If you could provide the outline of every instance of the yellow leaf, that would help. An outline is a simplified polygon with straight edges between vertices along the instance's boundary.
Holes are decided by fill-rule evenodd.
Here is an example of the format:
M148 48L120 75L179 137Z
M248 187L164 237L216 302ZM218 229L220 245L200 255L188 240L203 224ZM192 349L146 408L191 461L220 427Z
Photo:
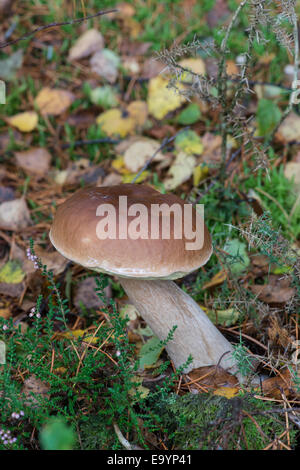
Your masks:
M187 59L180 60L179 65L184 68L190 70L194 73L200 75L205 75L206 70L205 69L205 65L204 61L200 58L187 58ZM192 82L192 75L187 72L184 72L181 77L182 82Z
M205 283L202 287L202 289L206 289L212 287L222 284L226 279L227 278L227 274L225 270L221 270L215 275L213 277L209 282Z
M96 121L101 127L104 132L109 136L113 136L117 135L123 137L133 133L137 127L143 126L147 118L148 113L147 104L142 101L132 101L126 110L116 109L112 109L104 112L97 117Z
M77 329L77 330L68 331L68 332L60 334L60 336L68 339L72 339L76 338L80 339L83 338L85 342L92 344L96 344L98 342L98 338L97 337L93 337L93 335L86 335L86 331L81 329Z
M13 261L9 261L1 268L0 273L0 282L2 282L12 284L16 284L21 283L25 276L25 274L22 270L18 261L12 260Z
M36 112L32 111L27 111L29 112L25 112L17 114L7 119L8 123L22 132L30 132L36 128L38 121L38 116Z
M162 120L169 112L173 111L182 105L186 100L185 98L173 89L167 88L169 81L165 79L160 76L153 78L149 81L148 96L148 100L147 100L149 112L157 119ZM178 88L183 90L184 86L179 83Z
M137 174L138 173L130 173L128 174L124 174L122 181L124 183L131 183ZM146 180L149 175L149 171L145 171L140 174L140 176L136 179L135 183L140 183Z
M127 110L130 116L134 119L137 126L142 126L145 124L148 114L148 107L146 102L145 101L137 100L138 101L133 101L128 105Z
M131 116L124 113L119 109L112 109L107 111L106 111L99 116L96 121L101 127L102 130L109 136L119 135L121 138L125 137L129 134L132 134L135 128L135 120Z
M42 115L59 115L63 113L71 104L74 101L75 97L72 93L66 90L60 89L53 89L45 87L39 93L36 98L35 103L39 109Z
M199 184L201 180L202 181L208 175L209 171L208 167L203 165L199 165L194 169L193 176L193 184L196 188Z
M224 397L228 399L232 399L234 397L239 393L239 389L235 387L221 387L214 391L214 395L216 395Z

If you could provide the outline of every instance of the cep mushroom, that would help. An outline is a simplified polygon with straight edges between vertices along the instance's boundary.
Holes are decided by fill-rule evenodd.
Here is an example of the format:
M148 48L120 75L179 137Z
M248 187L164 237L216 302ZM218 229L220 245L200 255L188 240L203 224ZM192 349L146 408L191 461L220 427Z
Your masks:
M124 184L108 187L85 188L76 192L58 208L50 232L50 239L55 248L65 257L91 270L117 276L129 298L157 337L162 340L166 339L171 329L177 325L173 337L166 345L166 349L176 368L184 364L191 354L193 361L184 372L200 367L219 364L234 374L236 370L236 364L231 354L233 347L213 324L195 301L171 280L182 277L204 265L209 259L212 253L211 237L202 219L203 245L196 249L186 249L186 244L192 240L183 233L180 239L175 233L176 223L174 214L170 209L176 204L184 210L184 201L174 195L164 195L146 185ZM110 238L106 238L108 230L108 211L111 207L116 215L116 223L110 225ZM165 222L170 223L170 239L164 239L162 228ZM193 221L192 226L195 231L198 214L190 204ZM159 223L159 231L153 236L151 224ZM164 204L165 214L153 210L153 204L157 208ZM135 233L138 225L141 237L133 236L130 230ZM145 217L142 223L141 214Z

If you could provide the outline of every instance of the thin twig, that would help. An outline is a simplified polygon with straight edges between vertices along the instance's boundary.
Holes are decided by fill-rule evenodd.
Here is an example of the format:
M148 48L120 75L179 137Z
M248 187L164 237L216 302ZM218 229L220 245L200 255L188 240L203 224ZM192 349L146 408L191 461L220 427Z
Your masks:
M58 23L56 22L41 26L26 34L14 40L9 41L0 43L0 49L7 47L7 46L15 44L20 41L28 39L30 37L38 32L55 27L59 27L67 25L72 25L100 16L119 11L116 9L110 9L112 10L100 11L95 14L83 17L83 18L76 19Z

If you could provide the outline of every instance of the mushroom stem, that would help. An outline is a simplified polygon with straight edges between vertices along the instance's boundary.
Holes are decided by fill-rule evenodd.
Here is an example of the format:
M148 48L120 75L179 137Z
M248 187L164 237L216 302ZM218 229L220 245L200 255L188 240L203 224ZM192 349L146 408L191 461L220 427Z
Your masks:
M213 324L195 301L172 281L162 280L140 280L124 278L118 278L121 284L131 301L157 337L161 340L165 340L172 327L177 326L172 340L168 341L166 349L176 368L184 364L191 354L193 361L183 372L187 373L195 368L217 364L233 373L237 370L235 362L231 354L233 349L231 345Z

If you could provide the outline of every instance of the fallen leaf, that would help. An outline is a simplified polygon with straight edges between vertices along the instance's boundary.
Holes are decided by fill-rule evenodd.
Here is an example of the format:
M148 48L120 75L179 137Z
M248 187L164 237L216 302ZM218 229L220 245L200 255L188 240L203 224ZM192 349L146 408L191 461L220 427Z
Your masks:
M153 337L146 341L146 342L141 348L139 354L139 368L144 369L151 368L155 367L158 359L160 355L164 348L160 345L161 341L155 336L153 336Z
M238 311L231 308L229 309L223 310L205 310L205 312L209 318L214 324L219 325L229 326L233 325L238 321L239 317L240 316Z
M193 183L194 187L197 187L201 181L205 179L208 175L209 174L209 170L207 166L202 164L194 168L193 175Z
M237 239L229 239L225 244L223 249L229 255L227 261L230 267L231 272L234 274L239 275L243 273L245 269L249 266L250 262L247 252L247 245Z
M25 201L23 197L19 199L15 199L11 201L4 202L0 204L0 228L6 230L17 230L22 229L26 227L31 224L30 214Z
M179 149L188 154L192 154L199 155L203 152L203 144L200 137L192 130L189 129L179 133L176 137L175 142L175 147Z
M160 146L160 143L154 140L150 139L142 139L139 141L134 142L125 152L124 155L124 161L126 168L132 172L136 172L142 168L145 164L158 150ZM158 152L153 161L159 161L164 158L162 153Z
M51 155L46 148L32 148L27 151L19 152L15 152L16 161L17 165L24 169L26 171L36 174L40 176L44 176L49 170L51 159Z
M138 126L142 126L144 124L146 117L146 104L141 101L132 101L126 110L117 109L113 109L106 111L98 116L96 122L108 136L117 136L124 137L128 135L133 133Z
M239 388L235 387L221 387L219 388L212 393L215 395L216 395L224 397L228 399L231 399L235 397L239 392Z
M90 63L92 71L112 84L116 82L118 75L118 70L120 63L120 58L112 51L108 49L104 49L99 51L94 54L90 60Z
M267 329L269 338L273 345L278 345L284 349L288 347L292 342L292 340L289 335L287 329L283 328L279 323L278 319L274 316L270 318L270 327Z
M32 111L27 111L29 112L23 112L7 118L7 122L12 126L15 127L22 132L30 132L34 130L37 126L38 122L38 116L36 112Z
M15 199L15 192L13 188L0 185L0 203L7 201L11 201L11 200Z
M15 260L9 260L0 270L0 283L18 284L18 283L22 282L26 274L22 271L21 266L19 262Z
M280 375L267 379L262 382L261 386L264 396L271 397L277 399L282 399L282 393L287 397L291 396L291 395L295 394L295 390L293 390L293 378L289 369L285 368L285 369L280 371Z
M134 173L124 174L122 178L122 183L126 184L127 183L132 183L133 179L135 179L135 183L139 183L143 182L148 178L149 174L149 172L147 171L143 171L137 178L138 173Z
M41 259L42 264L47 266L47 269L53 271L53 275L57 275L63 272L68 262L68 260L64 257L57 251L48 252L39 246L37 245L35 248L35 252L37 256Z
M11 297L16 298L20 298L24 291L25 285L24 281L20 283L0 283L0 294Z
M117 11L109 13L104 17L112 20L116 19L120 19L122 20L123 18L132 17L135 13L135 8L131 4L124 2L118 4L114 7L118 10Z
M24 54L22 49L19 49L8 57L4 59L0 60L0 78L3 80L8 81L13 80L16 76L16 74L17 70L21 68L23 61L23 56Z
M32 375L25 380L22 389L22 393L25 395L26 399L25 405L35 407L39 404L39 399L44 399L47 397L50 390L50 386L44 382L43 382L38 378L34 375Z
M202 286L202 290L220 285L221 284L227 279L227 273L225 270L221 270L215 275L213 277L210 281L206 283Z
M279 281L278 284L256 285L249 286L249 288L258 298L260 300L268 304L283 304L289 302L295 294L296 292L295 288L289 287L281 287Z
M150 80L151 79L158 76L165 68L165 64L162 62L153 58L149 58L147 59L146 59L144 63L143 63L141 75L142 78Z
M68 60L72 61L73 60L79 60L88 56L104 48L104 39L102 35L98 30L94 29L89 29L80 36L76 41L69 51Z
M295 185L299 187L300 185L300 163L298 162L287 162L285 166L284 173L285 177L288 179L293 180Z
M194 167L196 166L196 157L188 154L184 152L179 152L175 159L174 163L173 163L168 172L168 176L164 183L166 189L171 190L175 189L181 184L186 181L192 176Z
M138 62L135 57L129 57L124 57L122 60L122 66L125 71L131 75L137 75L140 71L140 66Z
M98 117L96 121L98 125L100 125L102 130L109 136L116 136L124 137L134 132L136 125L135 120L127 113L119 109L112 109L103 113Z
M173 111L181 106L185 102L185 98L173 89L168 88L169 81L165 79L160 76L150 79L148 90L148 97L147 101L148 105L149 113L159 120L163 119L167 114ZM179 84L178 87L179 89L183 89L183 85Z
M207 132L202 136L203 152L201 156L201 161L202 161L210 165L215 165L219 163L221 159L221 147L222 139L220 135L216 135L209 132Z
M227 0L216 0L213 5L213 6L209 11L206 16L208 25L211 29L216 27L220 22L230 15L230 11L228 7L228 3Z
M276 138L281 142L284 143L288 143L294 141L300 141L300 116L295 113L296 112L292 112L288 114L288 115L284 120L280 126L276 134Z
M11 316L11 310L8 308L0 308L0 317L6 319L10 318Z
M59 333L59 337L65 338L68 339L83 339L83 341L88 343L91 344L96 344L99 340L98 336L94 336L85 330L81 329L76 329L78 330L71 330L64 333Z
M191 125L199 121L199 120L201 116L201 112L198 105L195 103L191 103L180 113L177 119L177 122L185 126L187 125Z
M35 101L36 105L40 111L42 116L46 115L50 115L57 116L61 114L68 109L76 97L72 93L66 90L60 89L52 89L48 87L44 87L38 94Z
M187 58L180 61L179 65L185 69L191 70L194 74L201 75L205 75L206 71L205 65L204 61L200 58ZM189 83L193 81L193 79L192 75L188 72L183 72L181 79L184 83L185 82Z
M146 102L141 100L135 100L137 101L133 101L127 106L127 111L132 118L133 118L135 122L137 127L141 127L145 124L148 114L148 107Z
M98 87L94 89L90 92L90 98L91 102L105 109L113 108L114 107L118 105L118 95L116 91L112 86L106 85L107 86Z
M194 369L187 374L187 377L193 382L200 385L201 387L205 386L211 389L217 390L223 387L228 387L232 388L237 387L239 383L237 378L219 366L205 366L198 368ZM195 387L195 385L190 385L191 387Z
M76 288L75 292L74 301L74 305L80 310L84 307L87 309L93 309L98 310L105 305L100 298L96 294L97 285L96 281L94 277L89 277L79 282ZM111 288L109 284L104 290L105 295L107 300L111 298L112 294Z

